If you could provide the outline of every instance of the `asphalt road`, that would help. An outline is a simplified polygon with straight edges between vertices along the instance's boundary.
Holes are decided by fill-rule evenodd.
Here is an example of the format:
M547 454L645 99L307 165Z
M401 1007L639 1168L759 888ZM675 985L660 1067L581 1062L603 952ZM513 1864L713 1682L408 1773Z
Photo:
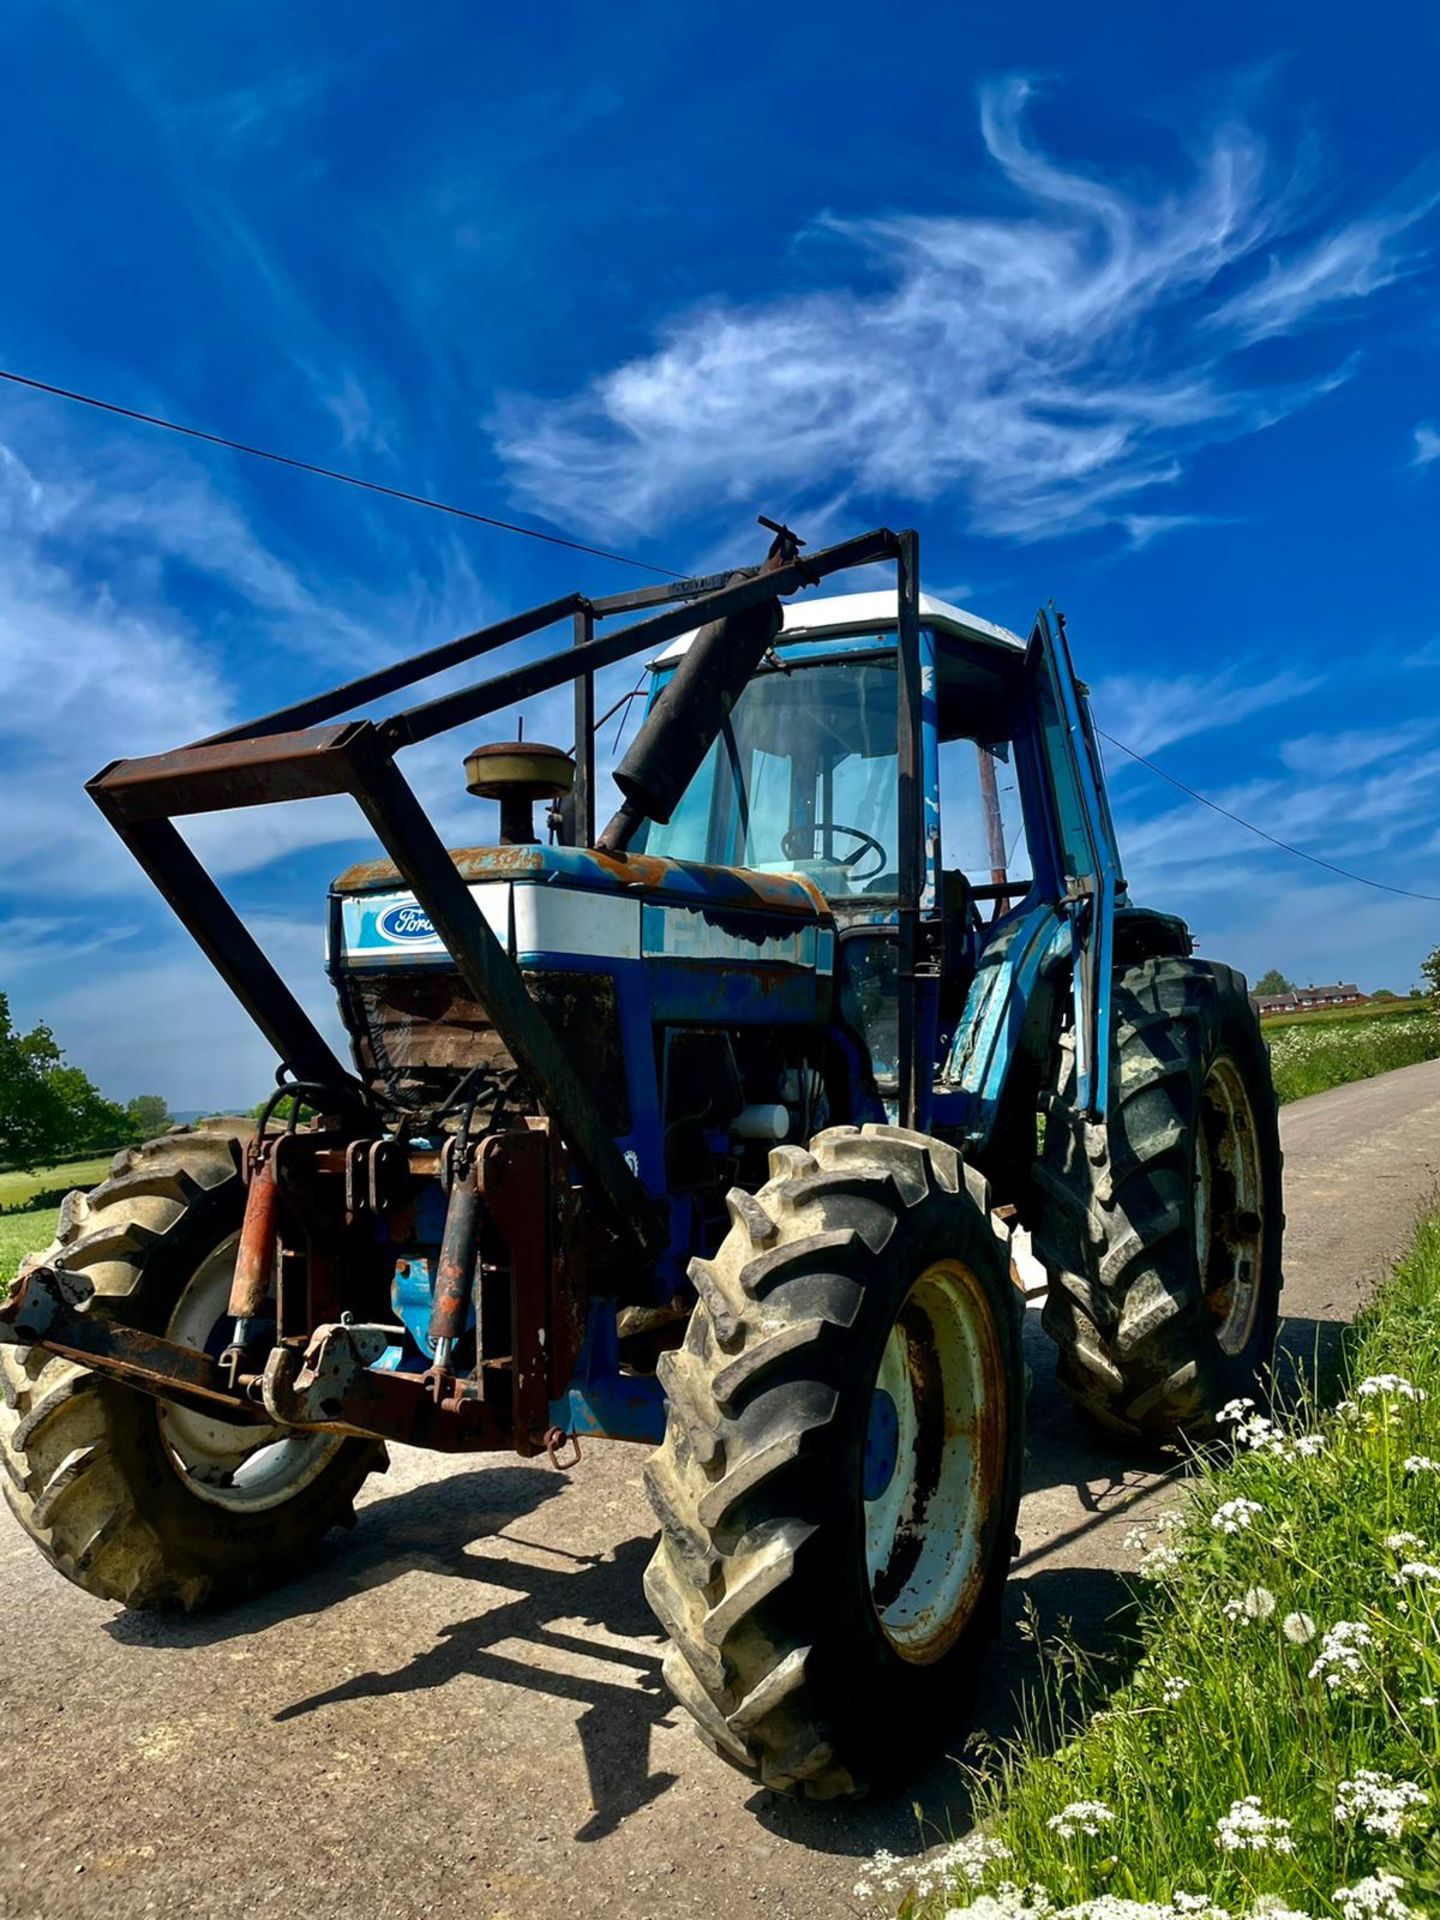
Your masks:
M465 1914L468 1920L541 1920L579 1912L631 1918L760 1912L779 1920L860 1912L851 1890L861 1860L880 1844L908 1854L965 1822L963 1783L953 1759L938 1757L892 1798L838 1807L796 1805L759 1792L701 1748L659 1685L659 1651L639 1585L652 1540L637 1451L618 1446L591 1447L575 1475L508 1461L448 1465L407 1453L370 1489L357 1526L282 1592L223 1616L176 1621L125 1613L84 1596L51 1571L0 1513L0 1685L5 1761L0 1781L0 1915L366 1916ZM1283 1112L1288 1228L1286 1345L1303 1361L1355 1311L1440 1181L1440 1062L1324 1094ZM1048 1345L1032 1313L1032 1456L1007 1630L992 1659L978 1725L1000 1735L1037 1654L1021 1615L1032 1606L1046 1632L1068 1617L1081 1639L1102 1650L1130 1559L1120 1541L1137 1512L1164 1499L1164 1469L1104 1452L1083 1434L1056 1394ZM943 1738L949 1755L964 1750L965 1728Z

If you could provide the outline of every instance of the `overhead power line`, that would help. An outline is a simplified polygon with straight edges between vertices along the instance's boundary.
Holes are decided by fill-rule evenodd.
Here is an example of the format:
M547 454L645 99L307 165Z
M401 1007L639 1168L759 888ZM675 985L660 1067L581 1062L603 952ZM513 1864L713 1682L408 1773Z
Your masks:
M9 370L0 369L0 380L79 404L102 412L401 501L573 551L636 568L664 578L682 578L666 568L519 523L515 523L255 445L69 389Z
M1391 885L1354 872L1311 854L1275 836L1191 787L1102 729L1096 728L1101 737L1192 800L1244 828L1278 849L1344 879L1395 895L1440 905L1440 897Z
M520 523L511 522L182 423L1 368L0 378L17 386L83 405L95 410L431 510L674 580L687 577L673 570ZM1357 873L1294 846L1192 788L1114 736L1096 728L1107 741L1188 798L1236 824L1285 853L1343 879L1401 897L1440 905L1440 897L1392 885Z

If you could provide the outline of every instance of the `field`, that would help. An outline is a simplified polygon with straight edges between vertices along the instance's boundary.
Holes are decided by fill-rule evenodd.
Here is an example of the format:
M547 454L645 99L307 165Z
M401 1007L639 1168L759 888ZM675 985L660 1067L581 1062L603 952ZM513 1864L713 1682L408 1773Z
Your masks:
M1027 1732L975 1778L982 1833L938 1851L915 1873L882 1856L873 1863L866 1893L914 1915L975 1911L975 1920L1222 1920L1225 1915L1269 1914L1271 1920L1419 1920L1440 1894L1440 1396L1440 1214L1421 1225L1414 1247L1354 1329L1343 1376L1347 1397L1328 1411L1306 1398L1275 1425L1241 1406L1217 1462L1192 1476L1161 1523L1132 1537L1137 1612L1130 1678L1115 1691L1058 1645L1041 1696L1029 1701Z
M15 1212L35 1195L93 1188L108 1176L113 1154L108 1152L81 1160L59 1163L29 1172L9 1171L0 1173L0 1286L12 1279L20 1261L28 1252L45 1247L52 1239L58 1219L58 1204L37 1211Z
M1424 995L1390 1001L1369 1001L1357 1005L1300 1011L1262 1017L1262 1027L1267 1036L1276 1030L1297 1026L1307 1027L1391 1018L1428 1010L1431 1003Z
M109 1173L114 1151L108 1151L84 1159L51 1165L30 1172L14 1171L0 1172L0 1212L7 1212L23 1205L35 1195L55 1190L88 1189L104 1180Z
M1440 1057L1440 1017L1423 1002L1404 1003L1397 1013L1393 1003L1331 1011L1325 1015L1286 1016L1262 1024L1271 1055L1272 1074L1279 1099L1283 1103L1397 1068Z

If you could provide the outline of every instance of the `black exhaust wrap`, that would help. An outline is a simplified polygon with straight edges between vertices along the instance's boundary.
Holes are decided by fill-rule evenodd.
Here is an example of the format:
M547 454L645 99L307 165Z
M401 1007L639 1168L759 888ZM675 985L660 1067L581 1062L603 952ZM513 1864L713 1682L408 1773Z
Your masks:
M783 621L779 599L772 598L701 628L652 708L613 778L625 800L599 837L597 847L612 852L623 852L645 818L667 824L736 702L777 638Z

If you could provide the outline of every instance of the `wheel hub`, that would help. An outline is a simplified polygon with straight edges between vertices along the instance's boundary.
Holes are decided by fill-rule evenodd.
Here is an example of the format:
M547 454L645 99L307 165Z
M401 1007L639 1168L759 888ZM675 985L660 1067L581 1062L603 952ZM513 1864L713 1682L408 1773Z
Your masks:
M1194 1213L1197 1257L1207 1311L1222 1351L1233 1356L1244 1351L1252 1335L1259 1304L1263 1245L1263 1201L1258 1134L1244 1079L1237 1064L1224 1053L1213 1062L1203 1083L1196 1143Z
M873 1603L884 1634L901 1657L920 1665L938 1659L962 1633L980 1594L987 1565L988 1522L1002 1491L1006 1411L998 1333L979 1285L962 1265L947 1261L928 1268L911 1289L887 1336L871 1396L862 1469L866 1557Z

